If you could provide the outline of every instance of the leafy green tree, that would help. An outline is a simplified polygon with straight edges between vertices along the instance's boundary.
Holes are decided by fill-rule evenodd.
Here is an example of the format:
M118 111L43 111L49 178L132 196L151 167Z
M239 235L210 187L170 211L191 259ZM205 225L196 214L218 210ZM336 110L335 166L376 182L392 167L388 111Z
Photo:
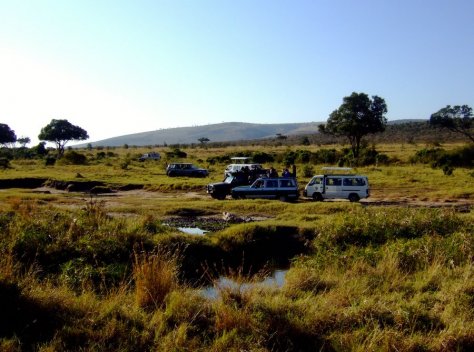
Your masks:
M41 132L38 137L38 139L46 141L54 142L56 145L58 153L58 157L61 157L64 153L66 143L72 140L85 140L89 138L88 134L85 130L78 126L73 125L66 120L59 120L53 119L48 125L42 128Z
M203 145L208 142L210 141L210 139L206 137L202 137L197 140Z
M31 141L32 140L28 137L21 137L16 140L16 142L20 144L22 148L25 148L27 144L29 144Z
M453 132L462 134L474 142L474 131L471 130L474 126L474 118L472 108L467 105L463 105L461 106L457 105L452 107L448 104L447 106L432 114L430 118L430 125L435 127L439 127L446 128Z
M343 98L343 102L339 108L331 113L326 124L319 125L319 131L329 135L348 137L354 157L358 157L361 146L361 140L366 135L384 131L387 123L385 116L387 112L387 107L384 99L373 95L371 100L367 94L354 92L349 96Z
M10 128L7 124L0 123L0 144L5 146L9 143L15 143L17 139L15 132L12 130Z

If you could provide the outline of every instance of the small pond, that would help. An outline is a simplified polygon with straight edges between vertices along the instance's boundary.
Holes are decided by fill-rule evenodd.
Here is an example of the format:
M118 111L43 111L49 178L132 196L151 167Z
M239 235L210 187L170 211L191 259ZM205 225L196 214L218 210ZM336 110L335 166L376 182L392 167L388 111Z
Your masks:
M229 289L237 291L241 293L256 287L268 287L281 288L285 281L285 277L288 269L276 269L270 275L263 277L261 281L245 282L238 282L230 277L222 276L216 280L212 286L208 286L201 289L200 291L206 298L213 299L217 299L219 295L219 291L222 289Z
M178 230L187 234L196 235L205 235L208 231L202 229L198 227L177 227Z

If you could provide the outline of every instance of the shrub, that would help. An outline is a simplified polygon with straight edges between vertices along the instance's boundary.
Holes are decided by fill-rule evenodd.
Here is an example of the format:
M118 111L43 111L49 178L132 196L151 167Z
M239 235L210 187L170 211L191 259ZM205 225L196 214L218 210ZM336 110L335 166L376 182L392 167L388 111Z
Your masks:
M306 177L312 177L314 174L314 170L313 166L309 165L305 165L303 168L303 176Z
M0 157L0 168L1 168L5 169L10 168L10 163L9 159L4 157Z
M187 157L187 153L183 151L182 152L178 147L174 148L170 151L166 152L166 156L168 159L179 158L185 158Z
M417 163L430 164L436 162L445 154L445 150L441 148L433 148L429 149L425 148L424 149L417 151L414 156L410 157L410 159L409 159L411 163Z
M350 244L365 246L371 244L382 244L391 239L404 238L417 238L427 234L436 234L441 236L445 236L451 234L459 229L463 226L464 222L452 211L436 209L401 209L394 213L386 209L368 210L358 210L357 214L353 213L349 214L346 213L339 215L339 220L332 219L329 223L325 224L321 230L320 238L343 247Z
M85 165L87 162L87 157L84 155L73 150L68 150L63 156L60 160L61 165L62 164L79 165Z
M56 158L52 156L49 156L45 158L45 166L51 166L55 165L56 161Z
M275 158L270 154L263 152L255 152L252 154L252 158L253 162L262 164L265 163L270 162L274 162Z
M311 155L311 162L315 164L334 164L340 157L340 153L339 153L334 149L320 149Z

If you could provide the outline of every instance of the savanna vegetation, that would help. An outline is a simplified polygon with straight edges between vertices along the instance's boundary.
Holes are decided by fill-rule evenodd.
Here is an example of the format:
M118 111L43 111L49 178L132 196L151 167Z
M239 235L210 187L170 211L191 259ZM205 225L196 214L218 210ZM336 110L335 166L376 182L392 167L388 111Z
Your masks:
M266 144L217 145L207 142L200 145L68 149L60 159L51 160L53 150L2 149L6 162L0 176L0 351L258 351L469 351L474 347L474 216L471 208L474 200L473 146L459 142L436 141L385 143L366 140L355 158L351 148L335 144L316 144L308 141L270 140ZM300 188L323 166L336 165L354 166L357 173L368 175L371 185L371 198L356 204L345 201L314 202L302 199L294 203L264 200L213 200L205 194L204 185L223 178L223 170L231 156L250 155L267 167L271 165L280 170L288 164L296 164ZM187 160L209 169L210 178L167 178L164 167L169 160ZM283 285L258 284L276 269L286 269ZM179 222L211 231L202 236L185 234L177 229ZM138 155L153 150L161 153L162 161L137 162ZM218 285L221 276L233 278L233 285ZM223 221L224 212L236 215Z

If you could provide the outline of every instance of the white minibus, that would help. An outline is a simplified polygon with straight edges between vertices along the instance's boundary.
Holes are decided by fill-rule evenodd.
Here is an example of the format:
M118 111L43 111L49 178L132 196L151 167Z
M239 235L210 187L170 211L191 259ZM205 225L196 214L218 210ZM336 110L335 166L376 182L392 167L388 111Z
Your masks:
M303 194L305 197L309 197L317 201L322 201L325 199L347 199L352 202L356 202L363 198L369 197L370 193L368 178L362 175L347 174L337 173L333 174L325 173L326 174L314 175L305 187ZM346 171L351 169L350 168L322 168L326 170Z

